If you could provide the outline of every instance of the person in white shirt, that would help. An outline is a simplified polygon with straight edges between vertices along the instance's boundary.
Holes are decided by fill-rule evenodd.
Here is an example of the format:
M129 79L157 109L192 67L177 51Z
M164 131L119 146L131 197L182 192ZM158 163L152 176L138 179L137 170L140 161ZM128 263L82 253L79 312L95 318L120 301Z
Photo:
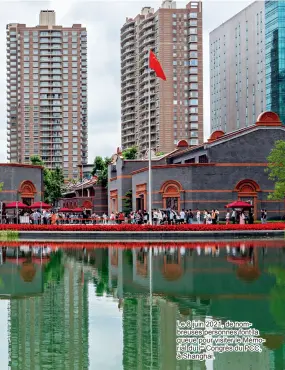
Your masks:
M155 208L153 211L153 219L154 225L157 225L158 223L158 212Z
M102 218L103 218L103 224L107 224L107 215L104 211Z
M197 223L200 224L201 218L201 214L198 208L196 215Z
M208 212L207 215L207 224L212 224L212 216L210 212Z
M233 210L231 216L233 224L237 223L236 222L236 212L237 211Z
M158 210L157 214L158 212L158 223L159 225L162 224L163 220L163 215L161 211L162 210Z
M230 220L230 213L231 212L227 211L226 216L226 224L229 224Z
M185 212L183 208L180 213L180 221L181 223L185 223Z

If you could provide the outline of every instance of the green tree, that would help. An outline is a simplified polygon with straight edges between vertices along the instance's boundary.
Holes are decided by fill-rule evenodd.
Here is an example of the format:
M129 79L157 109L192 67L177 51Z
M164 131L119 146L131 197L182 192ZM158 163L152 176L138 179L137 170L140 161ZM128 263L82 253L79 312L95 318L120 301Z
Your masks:
M133 160L137 158L137 154L138 150L136 146L134 146L129 148L128 148L123 151L122 154L123 158L127 160Z
M44 196L45 202L49 203L50 204L55 204L60 197L61 199L64 188L64 177L61 169L60 168L56 168L53 170L49 169L45 169L44 172L44 187L45 185Z
M98 296L103 296L105 293L108 294L110 293L109 286L109 270L108 263L109 257L107 253L106 252L108 251L104 251L104 253L102 257L102 263L101 267L98 267L98 278L93 277L93 282L95 286L96 294Z
M103 170L105 166L105 162L103 158L100 156L96 156L94 160L94 166L92 170L92 175L97 175L95 174L99 172L97 171L101 171Z
M156 152L155 156L156 155L157 156L161 156L165 154L164 152Z
M44 166L42 167L46 166L45 165L40 156L38 155L33 155L30 157L30 161L32 165Z
M129 215L132 210L132 189L130 189L130 190L126 192L125 197L123 200L123 212L126 214L124 215Z
M100 156L96 156L94 162L94 166L92 170L92 174L94 177L94 175L98 176L98 183L102 185L103 187L107 187L108 181L108 166L111 162L111 158L107 157L104 158L104 159Z
M48 283L54 282L59 283L62 278L64 274L63 254L61 250L60 250L56 252L52 252L50 256L50 259L47 265L44 266L44 280L45 284L50 284Z
M40 156L36 155L32 155L30 160L33 165L38 165L43 166L44 188L44 200L46 203L53 204L61 197L62 197L62 193L64 188L64 178L62 170L59 167L53 170L46 167Z
M285 141L281 140L277 140L274 147L267 158L268 163L268 167L265 171L269 173L269 179L275 182L274 192L270 194L268 198L272 200L283 200L285 195Z

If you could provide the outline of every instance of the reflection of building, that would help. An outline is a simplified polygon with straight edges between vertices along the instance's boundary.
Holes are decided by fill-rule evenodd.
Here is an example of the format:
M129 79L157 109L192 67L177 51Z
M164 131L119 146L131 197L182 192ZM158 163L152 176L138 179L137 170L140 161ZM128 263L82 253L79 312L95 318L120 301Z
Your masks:
M176 300L175 285L179 285L180 279L185 272L183 267L185 259L177 248L173 254L167 253L161 258L153 257L153 296L151 301L149 294L150 283L149 276L149 256L148 249L136 249L124 251L116 248L109 248L109 288L116 287L115 294L120 299L124 298L123 309L123 338L124 342L123 359L124 370L142 369L165 370L187 370L190 362L176 360L176 319L201 319L201 311L205 314L207 306L195 299L190 300L186 297L180 297ZM173 284L167 292L162 288L157 287L163 283L161 279L156 283L160 273L168 279L164 285ZM197 370L206 370L205 363L197 361L190 369ZM193 311L188 308L192 302Z
M144 7L139 15L133 18L127 18L121 30L121 133L123 149L136 145L140 156L145 156L148 149L148 105L150 97L151 121L151 146L154 151L170 152L180 140L186 138L191 146L200 144L203 140L203 78L202 1L190 1L185 8L176 8L176 2L169 0L164 0L160 8L156 11L150 7ZM150 82L148 75L148 58L150 49L154 51L162 64L167 80L163 81L156 78L154 73L150 73ZM150 84L150 94L148 91Z
M9 328L10 334L9 345L10 367L14 370L49 369L88 369L88 284L82 278L82 270L80 264L71 260L67 260L65 266L65 271L62 279L59 283L54 282L49 284L45 289L43 295L20 300L11 299L9 314Z
M24 24L12 23L7 25L7 91L8 121L7 125L8 137L8 162L30 163L30 155L38 154L49 168L62 167L65 178L78 178L78 163L87 163L87 50L86 29L79 24L75 24L71 27L56 26L55 11L43 10L40 14L39 24L35 27L29 27Z
M274 190L274 184L265 172L267 165L267 158L276 141L285 139L285 129L277 115L272 112L263 112L259 116L255 125L227 134L221 131L215 131L206 143L191 149L183 139L174 151L153 161L152 166L152 208L165 209L169 204L179 210L184 209L219 209L223 218L225 214L225 205L238 199L252 202L255 219L258 219L262 208L267 209L268 218L276 218L284 216L284 202L268 200L268 194ZM109 205L109 211L123 211L123 200L128 190L132 189L132 210L148 209L148 161L125 160L118 154L113 157L113 162L109 167L108 199ZM257 145L262 148L262 152L255 149Z
M193 312L183 316L179 311L178 305L163 298L156 298L151 311L149 301L148 295L139 295L139 297L133 298L125 298L123 312L123 335L124 345L123 358L124 370L142 369L165 370L188 370L190 364L192 370L206 370L205 362L196 361L191 365L191 361L180 361L176 360L176 320L195 320L204 319Z
M34 270L31 273L24 270L26 266L22 263L18 265L17 264L16 260L6 260L5 264L0 265L0 296L4 296L7 299L11 297L19 298L39 294L43 292L44 286L42 266L33 262L29 264L30 269Z
M234 259L229 258L230 249L226 248L218 248L218 243L209 243L205 250L198 251L184 248L158 247L153 248L152 266L153 318L152 330L159 338L158 342L153 339L154 367L157 360L163 370L187 369L186 363L178 361L176 368L175 343L175 330L176 320L198 319L203 320L205 316L235 321L249 321L265 340L262 354L250 353L216 354L213 370L228 370L230 361L231 368L250 370L255 363L260 370L277 370L285 368L284 343L284 288L282 284L284 277L285 254L282 249L253 249L254 267L258 269L259 274L245 276L245 269L241 269L242 265L234 263ZM149 248L134 249L125 251L113 248L109 253L109 261L110 285L117 285L116 296L124 299L123 308L124 349L124 370L144 368L144 351L150 352L151 332L150 305ZM197 362L191 364L191 369L205 369L205 364ZM238 252L237 245L232 251L234 256ZM244 249L243 242L239 248Z

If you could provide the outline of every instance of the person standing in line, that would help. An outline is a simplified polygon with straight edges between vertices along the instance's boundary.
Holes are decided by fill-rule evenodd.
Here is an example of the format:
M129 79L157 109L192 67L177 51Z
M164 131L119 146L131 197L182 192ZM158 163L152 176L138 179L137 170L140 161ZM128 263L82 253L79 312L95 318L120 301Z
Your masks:
M153 221L154 225L157 225L158 223L158 212L155 208L153 211Z
M263 223L267 223L267 211L268 210L264 209L263 222Z
M189 211L189 224L192 224L193 222L194 215L191 209Z
M183 208L180 212L180 223L185 223L185 212Z
M201 214L198 208L196 214L197 223L200 224L201 218Z
M219 212L216 208L215 212L216 216L216 222L218 225L219 221Z
M227 226L230 222L230 214L229 209L226 214L226 224Z
M103 219L103 224L107 224L107 216L105 212L104 212L102 217Z
M233 209L231 216L232 222L234 225L236 222L236 211Z
M242 225L246 224L245 223L245 216L243 210L240 215L240 222L238 222Z
M212 224L216 224L216 214L214 210L212 210L211 213Z
M110 222L111 224L115 224L115 216L114 212L111 212L110 217Z
M206 223L208 224L212 224L212 214L209 212L207 212L206 219L207 220Z
M261 209L261 222L263 225L264 221L264 209Z
M204 220L203 221L205 225L207 223L207 219L208 211L207 210L204 210L203 214L203 218Z

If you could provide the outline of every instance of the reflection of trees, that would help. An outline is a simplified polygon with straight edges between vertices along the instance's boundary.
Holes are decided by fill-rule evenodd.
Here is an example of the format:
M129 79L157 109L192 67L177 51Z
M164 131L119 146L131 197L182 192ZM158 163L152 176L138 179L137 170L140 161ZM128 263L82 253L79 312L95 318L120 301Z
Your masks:
M50 284L48 283L54 282L59 283L64 274L64 267L62 259L63 255L63 253L60 249L59 251L51 253L50 257L50 261L44 266L44 280L45 284Z
M285 308L284 310L285 304L285 270L279 267L270 267L268 270L269 273L275 276L276 280L276 284L272 289L270 293L270 310L277 324L284 328L285 328Z
M108 271L109 273L108 264L108 250L104 250L103 256L102 259L102 263L101 267L98 267L98 277L93 277L93 282L95 287L96 295L98 296L102 296L105 294L103 293L109 294L110 292L108 284Z

